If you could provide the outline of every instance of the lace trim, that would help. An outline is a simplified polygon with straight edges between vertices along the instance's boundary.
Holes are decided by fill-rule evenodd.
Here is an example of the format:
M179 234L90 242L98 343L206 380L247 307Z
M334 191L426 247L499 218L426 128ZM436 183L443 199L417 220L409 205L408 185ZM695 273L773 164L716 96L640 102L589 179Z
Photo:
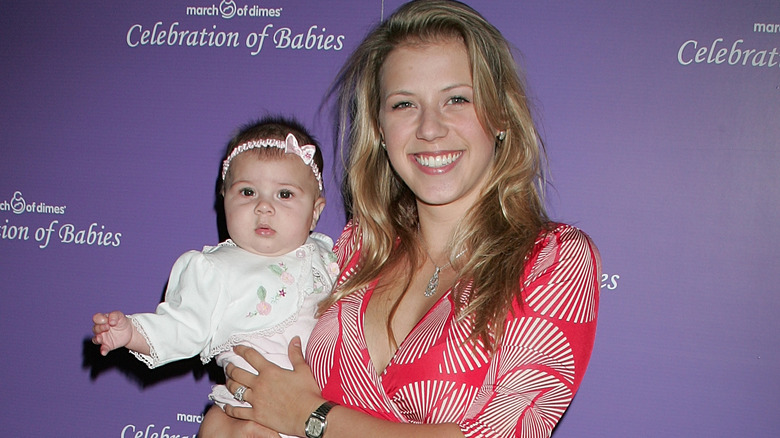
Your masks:
M203 364L208 363L211 359L220 354L229 351L234 347L252 339L259 337L269 337L284 332L285 329L297 321L299 312L296 312L285 320L278 324L270 328L255 331L246 333L233 334L226 341L219 345L201 353L200 357Z
M150 368L154 368L160 365L159 357L155 349L142 325L130 314L128 317L139 334L143 336L150 349L150 354L146 355L135 351L129 350L137 359L144 363Z

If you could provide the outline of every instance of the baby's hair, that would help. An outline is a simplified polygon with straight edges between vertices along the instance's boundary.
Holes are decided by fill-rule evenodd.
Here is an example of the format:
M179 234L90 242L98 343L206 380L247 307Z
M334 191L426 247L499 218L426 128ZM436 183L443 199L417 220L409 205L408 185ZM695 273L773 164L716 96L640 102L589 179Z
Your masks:
M239 146L248 142L269 139L284 141L288 134L292 134L301 145L309 144L315 146L316 150L314 157L314 162L321 173L324 163L321 148L316 140L299 121L292 118L281 116L267 116L241 127L228 143L223 159L227 158ZM272 147L270 148L258 148L247 151L261 156L280 157L285 153L283 149ZM228 170L225 180L219 183L218 192L220 196L224 196L225 188L230 186L230 171Z

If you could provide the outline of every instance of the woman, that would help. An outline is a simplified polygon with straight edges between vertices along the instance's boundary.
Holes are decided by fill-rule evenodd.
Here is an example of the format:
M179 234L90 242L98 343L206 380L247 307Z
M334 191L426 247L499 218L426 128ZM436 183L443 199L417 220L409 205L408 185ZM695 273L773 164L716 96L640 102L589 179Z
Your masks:
M540 194L542 150L508 44L498 31L468 6L450 0L409 2L368 35L344 67L339 82L342 132L348 132L344 195L352 218L335 247L343 273L331 299L321 307L322 314L309 342L305 363L297 342L289 349L294 371L280 370L249 349L235 349L259 371L259 377L235 368L228 369L228 389L240 392L254 407L227 409L229 416L252 420L280 433L314 437L549 436L572 399L583 376L593 346L598 302L599 254L586 235L571 226L549 223Z

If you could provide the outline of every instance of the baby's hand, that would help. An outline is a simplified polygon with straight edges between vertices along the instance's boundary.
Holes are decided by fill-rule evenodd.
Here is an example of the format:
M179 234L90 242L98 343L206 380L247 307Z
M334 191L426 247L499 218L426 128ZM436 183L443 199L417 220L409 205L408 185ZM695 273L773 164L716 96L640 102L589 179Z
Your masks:
M114 311L108 314L100 313L95 314L92 319L94 324L93 329L94 336L91 341L95 344L100 345L100 352L104 356L114 349L126 346L131 340L133 333L133 328L132 323L121 311Z

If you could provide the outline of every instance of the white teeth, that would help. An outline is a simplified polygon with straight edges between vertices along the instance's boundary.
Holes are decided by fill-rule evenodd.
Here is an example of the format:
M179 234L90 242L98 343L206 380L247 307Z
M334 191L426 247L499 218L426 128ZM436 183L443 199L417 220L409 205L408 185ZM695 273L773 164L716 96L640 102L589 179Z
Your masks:
M461 155L461 152L460 152L443 155L431 156L423 156L415 155L415 160L423 166L431 168L440 168L449 165Z

